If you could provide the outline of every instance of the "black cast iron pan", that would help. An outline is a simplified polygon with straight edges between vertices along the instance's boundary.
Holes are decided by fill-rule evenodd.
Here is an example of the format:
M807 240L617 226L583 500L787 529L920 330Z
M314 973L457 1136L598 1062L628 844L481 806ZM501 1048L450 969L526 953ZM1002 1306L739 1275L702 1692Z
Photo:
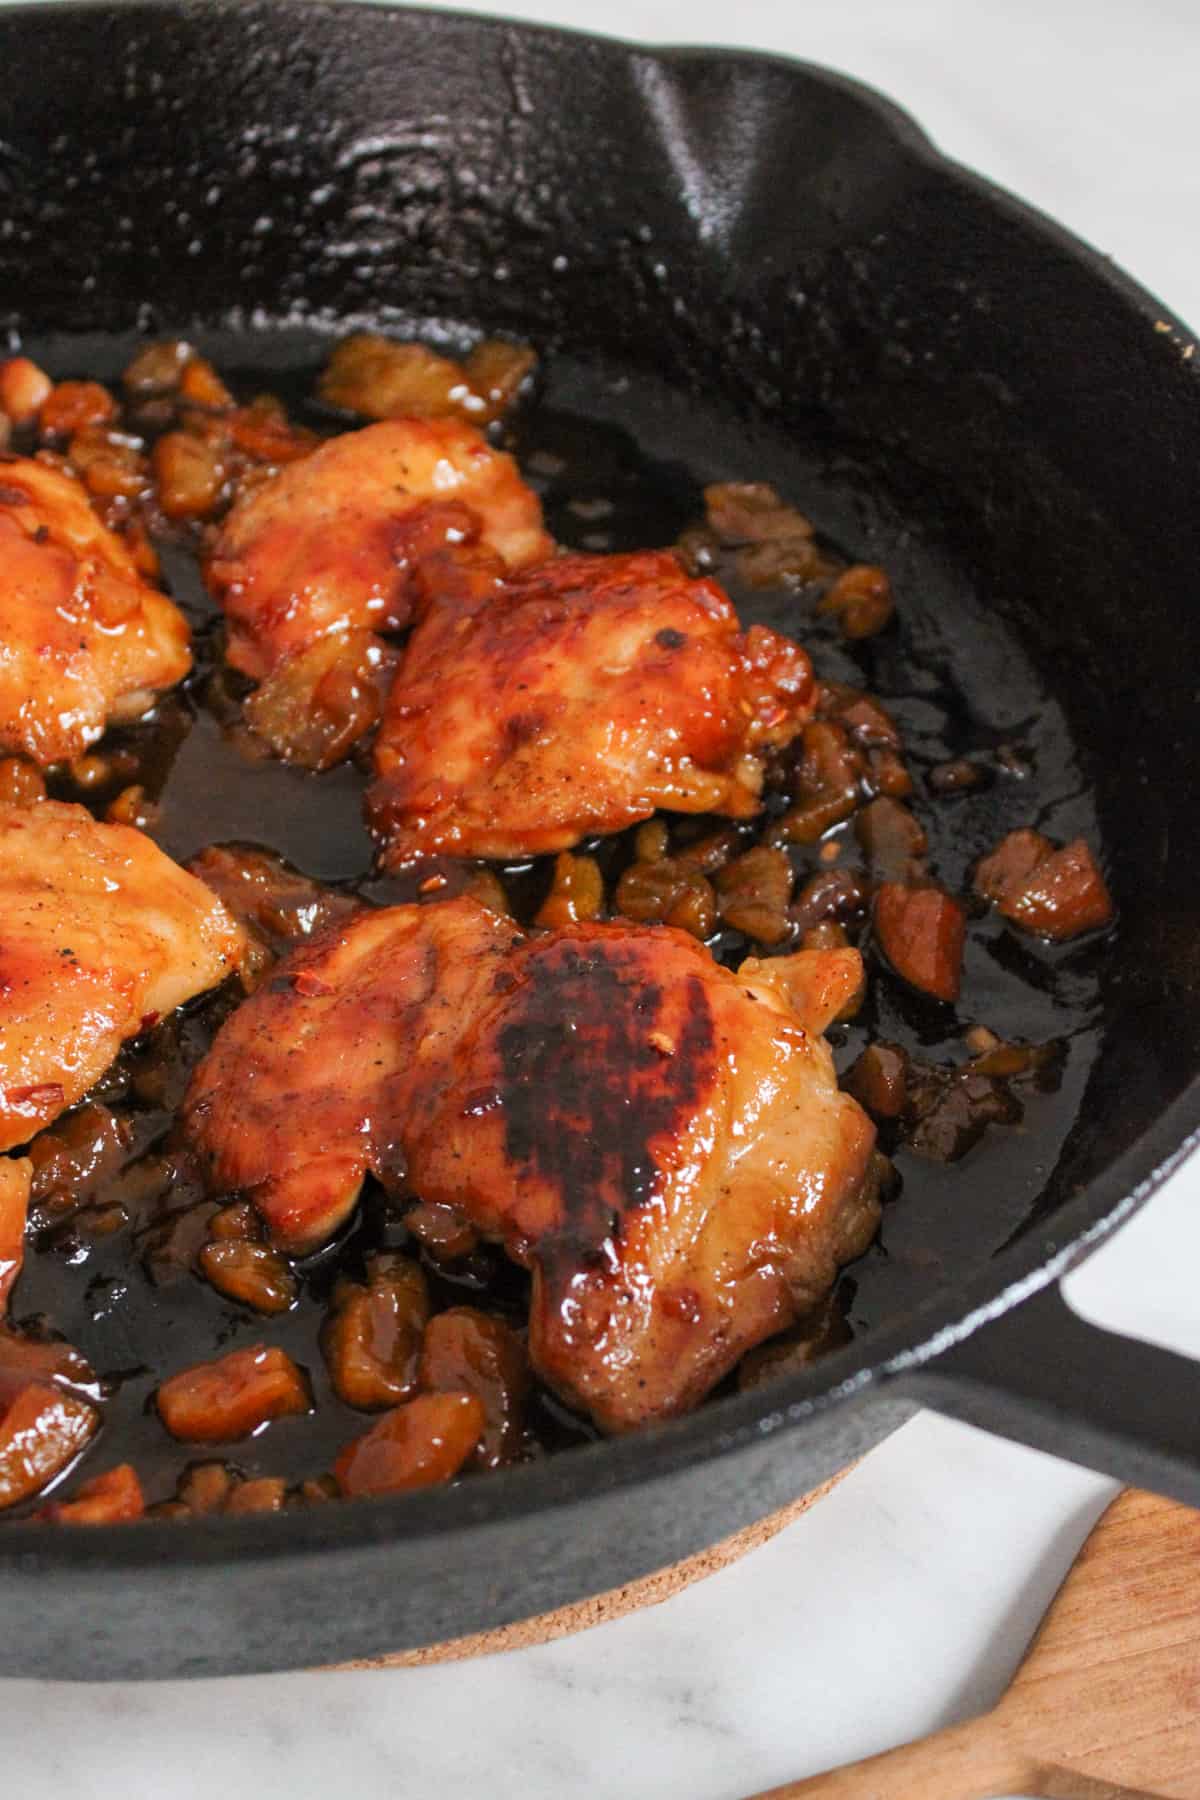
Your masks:
M179 328L251 339L264 360L349 319L518 332L571 367L621 372L593 389L663 434L695 423L694 466L718 466L725 435L803 468L853 534L901 559L929 609L969 593L959 660L985 678L997 620L1032 672L1030 731L1054 709L1106 848L1121 926L1097 973L1098 1027L1067 1127L1038 1156L1014 1151L962 1182L962 1207L938 1244L937 1277L812 1371L714 1402L680 1423L432 1494L271 1517L68 1533L12 1522L0 1534L0 1673L84 1678L226 1673L308 1665L434 1642L538 1613L665 1565L764 1515L847 1464L923 1403L1136 1482L1200 1503L1195 1372L1183 1359L1084 1326L1058 1297L1060 1275L1149 1196L1200 1128L1196 670L1200 665L1199 387L1186 333L1160 306L1063 232L940 157L907 118L856 85L801 64L727 52L651 51L522 26L421 12L255 3L15 8L0 15L0 328L77 367L125 333Z

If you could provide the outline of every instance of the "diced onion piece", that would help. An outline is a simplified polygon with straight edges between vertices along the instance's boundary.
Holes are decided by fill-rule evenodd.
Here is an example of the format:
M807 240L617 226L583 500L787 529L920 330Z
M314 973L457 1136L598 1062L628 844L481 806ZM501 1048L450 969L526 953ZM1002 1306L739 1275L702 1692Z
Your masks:
M471 1253L478 1245L478 1233L467 1217L454 1206L439 1202L419 1202L404 1213L404 1225L434 1260L440 1263L456 1261Z
M853 641L875 635L889 623L894 611L894 601L888 577L882 569L871 565L856 565L842 572L818 604L817 612L836 616L843 636Z
M107 424L117 411L115 398L101 384L91 381L65 381L56 385L42 403L38 412L39 429L43 434L67 437L85 427Z
M480 1466L494 1468L514 1459L521 1446L529 1371L525 1348L519 1337L504 1322L472 1307L455 1307L436 1315L428 1324L420 1360L420 1384L426 1391L474 1393L484 1407L486 1423L475 1455Z
M621 874L614 895L614 908L621 915L641 923L665 923L703 940L711 936L717 925L717 903L712 884L697 869L678 858L665 857L656 862L634 862Z
M68 1344L61 1341L39 1341L0 1325L0 1416L22 1391L32 1383L48 1385L58 1383L78 1389L96 1390L96 1376L85 1358Z
M813 528L809 521L787 504L770 484L729 482L708 485L704 491L707 522L720 541L726 545L767 543L812 538Z
M973 884L976 892L986 899L998 903L1017 891L1026 879L1053 851L1052 842L1040 833L1031 829L1021 829L1009 833L990 854L982 858L976 867Z
M884 1041L878 1041L867 1046L848 1073L845 1084L848 1090L875 1119L897 1119L904 1112L907 1101L908 1055L901 1046Z
M928 847L926 832L910 810L895 798L880 795L857 814L854 823L855 834L876 874L901 883L918 871Z
M242 1439L270 1420L311 1410L308 1386L297 1365L281 1350L261 1344L232 1352L220 1359L185 1369L162 1384L157 1393L158 1412L171 1435L184 1442L215 1443Z
M146 1510L140 1480L131 1464L125 1463L96 1477L82 1485L71 1501L49 1504L44 1515L48 1520L61 1524L79 1526L103 1525L133 1521L141 1518Z
M520 387L536 363L535 353L527 346L509 344L500 340L483 340L461 364L417 342L398 342L371 332L350 336L335 348L319 383L319 394L326 403L375 419L459 416L482 426L504 415L517 397Z
M152 458L159 503L166 516L174 520L201 519L213 512L219 502L227 475L226 466L216 446L190 431L176 430L165 434L155 443Z
M369 631L353 631L325 636L280 664L245 702L245 718L251 729L284 759L318 771L332 767L346 755L356 741L377 724L382 705L381 686L390 661L380 641Z
M884 882L876 895L874 920L876 939L895 972L913 987L947 1003L956 1000L960 991L962 958L965 939L965 914L957 901L937 886L914 887L897 882Z
M68 1467L94 1434L100 1421L96 1409L83 1399L49 1383L33 1382L21 1390L0 1419L0 1510L31 1498Z
M10 1293L22 1266L24 1251L24 1237L31 1187L32 1165L27 1158L0 1157L0 1314L4 1310Z
M1109 925L1115 910L1105 880L1085 839L1079 838L1058 849L1044 835L1029 829L1010 832L992 852L978 863L973 881L977 892L994 903L1002 914L1023 928L1057 942Z
M721 915L725 923L760 943L773 946L782 943L792 932L792 924L788 913L793 887L793 874L790 861L782 850L757 845L727 864L716 873L715 882Z
M556 857L552 886L534 921L536 925L547 928L560 929L568 925L596 919L602 912L604 901L604 883L599 865L593 857L562 852Z
M462 365L470 396L462 408L475 423L488 423L503 416L514 403L524 382L536 366L538 356L530 346L514 344L498 339L485 339L475 346Z
M227 1516L245 1515L264 1512L276 1512L282 1510L286 1500L286 1483L282 1477L264 1477L239 1483L233 1488L224 1509Z
M209 409L220 410L231 407L234 403L232 395L207 359L194 353L184 364L179 377L179 392L181 398L191 404Z
M228 1298L264 1314L279 1314L289 1310L296 1298L296 1281L289 1266L284 1258L264 1244L227 1239L205 1245L198 1258L202 1273L213 1287Z
M1054 941L1062 941L1111 923L1113 907L1107 886L1086 842L1079 838L1048 856L1031 874L1017 891L1001 902L1000 910L1022 927Z
M318 386L321 398L329 404L375 419L446 416L459 410L458 401L465 393L465 377L459 364L419 343L394 341L376 334L362 333L347 338L335 348Z
M423 1273L416 1262L399 1256L382 1260L367 1285L341 1284L334 1297L334 1307L321 1333L321 1346L334 1389L346 1404L367 1412L395 1406L411 1397L417 1387L417 1372L423 1331L429 1316L429 1296Z
M50 394L53 385L48 376L30 359L23 357L14 357L0 361L0 410L17 426L31 423Z
M399 1492L434 1485L450 1480L473 1453L488 1423L483 1403L475 1394L459 1392L425 1394L383 1415L371 1430L341 1451L333 1471L343 1495L353 1497Z

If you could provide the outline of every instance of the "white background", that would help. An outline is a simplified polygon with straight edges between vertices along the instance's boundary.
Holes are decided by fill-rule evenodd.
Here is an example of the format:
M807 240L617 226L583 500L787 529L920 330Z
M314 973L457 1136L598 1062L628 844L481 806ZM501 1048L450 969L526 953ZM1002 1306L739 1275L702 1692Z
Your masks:
M0 1684L0 1788L25 1800L75 1800L154 1793L156 1800L412 1796L647 1797L728 1800L969 1716L998 1696L1046 1602L1112 1488L1098 1478L925 1415L897 1434L808 1516L750 1558L655 1610L554 1645L460 1666L383 1673L302 1675L205 1684L69 1689L30 1681ZM744 0L732 9L706 0L552 0L510 7L515 14L656 41L733 42L792 53L865 78L910 109L942 148L1045 209L1115 258L1183 316L1200 324L1200 180L1194 107L1200 68L1200 16L1193 0L1121 0L1121 4L851 0ZM1193 1272L1200 1258L1200 1172L1179 1175L1126 1232L1068 1284L1072 1302L1097 1320L1200 1355Z

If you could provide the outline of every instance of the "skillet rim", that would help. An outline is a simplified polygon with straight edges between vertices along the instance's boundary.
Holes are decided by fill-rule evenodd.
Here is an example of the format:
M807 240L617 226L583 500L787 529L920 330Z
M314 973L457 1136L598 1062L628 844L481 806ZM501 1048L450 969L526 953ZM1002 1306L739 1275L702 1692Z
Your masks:
M1200 1144L1200 1075L1196 1076L1118 1159L975 1275L825 1359L814 1368L709 1402L680 1419L590 1444L452 1488L377 1498L337 1508L336 1532L330 1534L324 1508L264 1518L205 1518L189 1521L184 1532L172 1520L142 1521L135 1533L120 1524L64 1533L33 1521L0 1522L0 1567L35 1575L40 1568L140 1570L166 1562L176 1571L319 1555L326 1559L374 1544L448 1537L459 1531L588 1501L594 1495L660 1480L680 1469L724 1459L752 1441L785 1439L812 1419L882 1392L903 1397L907 1381L953 1345L1056 1281L1128 1220ZM186 16L275 17L300 10L329 19L348 11L379 17L435 18L461 30L511 34L548 43L586 43L605 56L640 59L670 68L694 62L774 70L833 94L871 118L915 163L940 174L1007 223L1074 262L1163 339L1178 379L1200 383L1200 360L1180 353L1195 337L1179 317L1099 251L1036 208L946 155L904 108L859 79L782 53L715 45L645 44L613 35L449 8L346 0L57 0L54 16L105 14L127 21ZM47 23L45 0L0 5L0 26L12 19Z

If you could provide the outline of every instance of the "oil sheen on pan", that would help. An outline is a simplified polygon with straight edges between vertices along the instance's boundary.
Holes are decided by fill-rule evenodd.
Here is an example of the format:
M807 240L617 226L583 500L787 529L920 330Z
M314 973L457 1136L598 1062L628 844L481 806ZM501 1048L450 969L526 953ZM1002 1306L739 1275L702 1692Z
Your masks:
M477 416L503 461L483 469L461 516L427 509L362 554L390 570L443 570L385 595L365 562L363 610L340 624L361 654L334 671L319 643L260 632L250 603L275 566L223 521L215 491L235 464L269 532L274 479L300 487L317 439L367 427L357 393L397 365L334 360L316 340L259 369L252 337L204 339L185 404L165 351L115 420L78 382L119 383L139 344L28 347L58 385L59 432L11 442L65 452L191 626L193 668L164 672L157 706L49 769L49 794L141 829L247 919L258 963L253 995L231 977L144 1026L86 1096L34 1142L30 1229L10 1322L29 1341L73 1345L87 1360L49 1377L104 1424L92 1453L86 1413L63 1423L64 1470L5 1516L70 1502L96 1474L131 1465L150 1511L269 1510L384 1489L398 1467L418 1482L463 1478L641 1423L842 1346L984 1264L1032 1217L1099 1048L1103 911L1054 934L1095 872L1060 859L1079 842L1101 853L1095 814L1063 716L1037 669L941 550L912 533L855 470L639 377L565 358L493 366L522 387ZM518 776L482 799L451 784L458 715L437 700L446 631L462 643L463 732L483 731L469 677L491 657L513 668L567 629L599 558L626 558L663 611L646 679L704 634L717 671L735 632L757 674L739 699L755 721L718 778L669 776L629 818L617 790L567 804L568 757L514 854L495 821L518 816L547 709L534 700L496 727ZM707 1289L648 1246L662 1141L679 1141L675 1218L716 1180L712 1120L739 1104L725 1073L734 1041L747 1062L761 1032L764 1057L834 1056L828 1075L804 1062L848 1201L811 1265L762 1270L748 1315L713 1301L737 1245L712 1240ZM386 969L408 968L401 1010L454 995L457 1070L421 1088L396 1056L372 1142L348 1157L331 1097L303 1184L248 1109L236 1033L264 1042L296 1005L316 1032L342 980L380 1009L389 1003ZM265 1398L253 1435L205 1437L203 1392L170 1388L173 1373L239 1356L233 1375ZM222 1027L223 1054L187 1145L180 1114L191 1077ZM818 1212L838 1185L794 1164L793 1187ZM434 457L454 461L466 439L445 419L424 428ZM459 364L421 352L416 372L443 396ZM606 1332L622 1349L598 1375L579 1347ZM541 503L545 533L517 496L506 456ZM975 1171L1002 1158L1005 1178L977 1203ZM787 965L800 951L821 956L821 989ZM644 928L667 926L670 951L641 954ZM674 739L687 743L697 706L684 692ZM274 959L287 953L290 987L272 993ZM861 951L867 983L837 985ZM568 717L582 756L590 718ZM344 1008L347 1057L363 1038ZM716 766L709 733L694 767ZM429 919L447 901L445 943ZM660 1291L638 1311L649 1269ZM677 1372L661 1394L650 1367Z

